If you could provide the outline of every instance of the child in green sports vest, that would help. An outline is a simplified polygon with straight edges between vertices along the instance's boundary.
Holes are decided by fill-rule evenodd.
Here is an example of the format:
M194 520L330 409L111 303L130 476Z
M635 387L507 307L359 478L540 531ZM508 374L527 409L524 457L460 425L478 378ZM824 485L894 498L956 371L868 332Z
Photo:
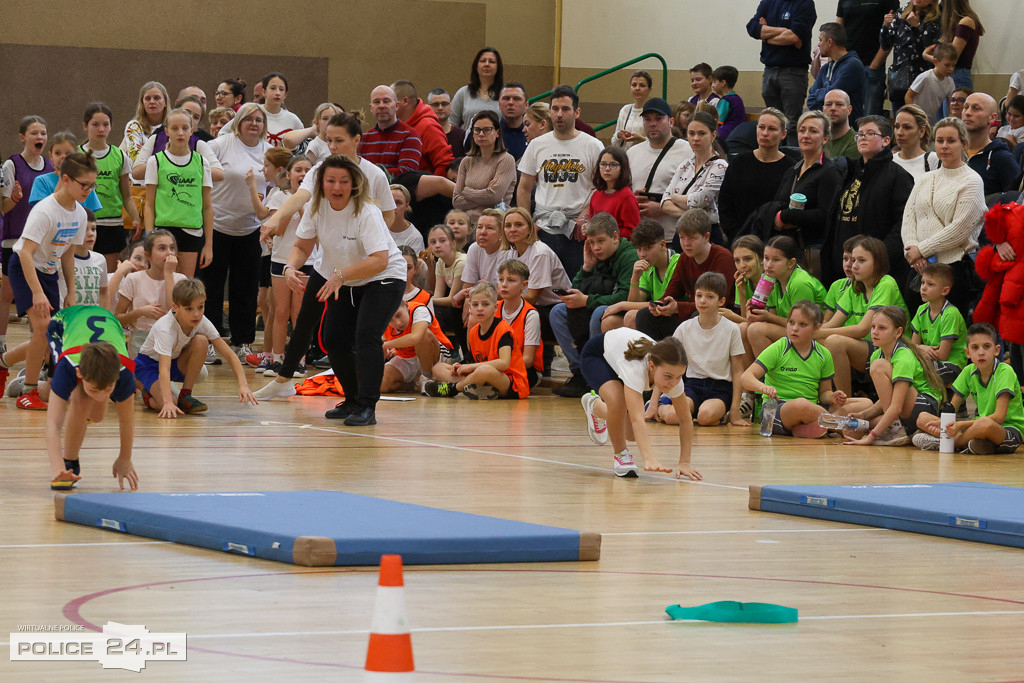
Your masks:
M875 311L882 306L894 305L906 309L899 287L895 280L887 274L890 265L886 245L878 238L861 236L851 250L853 282L838 299L835 314L819 331L816 336L832 353L836 369L835 386L849 395L852 387L852 374L854 370L862 373L867 370L869 357L873 350L869 345L871 324Z
M1021 444L1024 430L1024 408L1019 381L1009 364L999 362L1002 350L996 329L986 323L977 323L968 330L966 352L971 362L954 382L952 404L956 410L970 395L979 407L977 420L957 421L947 427L947 434L953 437L956 449L966 448L967 453L982 455L996 453L1003 454L1014 453ZM926 433L914 435L914 444L926 450L938 449L940 422L932 421L924 427Z
M870 357L870 375L879 398L876 402L863 398L851 399L848 406L851 416L870 421L870 431L859 438L851 434L847 434L847 443L859 445L894 446L909 444L911 435L937 419L944 390L942 382L932 363L915 344L903 336L908 324L906 310L897 306L884 306L875 310L871 327L871 340L876 349Z
M780 235L772 238L766 243L764 250L764 274L775 279L776 283L768 298L766 308L749 310L748 317L749 324L746 330L749 345L754 355L758 355L772 343L785 336L789 312L795 302L803 300L810 301L820 306L824 301L826 292L824 286L814 277L797 264L800 248L795 240L787 236Z
M923 303L911 321L912 341L919 345L924 355L933 362L940 377L947 387L957 379L967 362L965 351L967 327L961 312L946 299L954 283L953 268L947 264L936 263L926 266L921 275L920 291Z
M631 241L636 248L639 259L633 267L627 300L618 302L606 307L602 317L601 330L605 332L622 326L635 327L636 311L647 308L647 302L660 300L664 294L680 256L667 246L664 236L664 228L654 219L646 218L641 220L630 236Z
M52 474L51 489L68 491L80 478L79 453L88 424L103 421L109 402L113 402L117 409L120 434L120 450L111 470L123 491L126 480L132 491L138 488L138 476L132 464L134 417L133 401L135 390L134 363L128 356L124 333L116 317L104 307L89 305L75 305L53 314L47 334L50 343L54 373L49 386L49 399L47 407L46 443ZM66 437L63 444L61 434L63 428Z
M818 438L827 432L816 423L821 413L846 414L847 398L845 392L833 390L832 379L834 372L833 359L828 350L813 339L822 324L822 313L818 304L801 299L790 308L787 323L787 336L772 343L746 370L740 380L744 389L778 401L778 407L771 430L772 434L794 436L802 438Z
M127 211L134 229L134 238L140 238L142 226L136 206L131 198L131 184L128 175L131 169L131 163L126 152L107 143L112 123L112 113L108 106L101 102L92 102L85 111L83 126L89 139L80 147L81 151L91 150L98 169L96 191L103 208L95 211L97 222L97 239L95 251L104 255L109 273L116 269L119 254L128 243L129 234L124 230L123 211Z
M853 283L852 265L853 261L852 249L862 236L857 235L846 240L843 246L843 265L844 277L836 280L828 287L823 306L825 321L827 324L836 312L838 300L842 295Z
M209 163L197 152L189 148L189 140L192 133L192 117L186 110L174 109L165 118L164 129L168 137L167 147L147 160L145 178L146 191L143 213L147 233L155 229L165 229L174 236L177 247L177 272L193 278L197 267L204 268L211 262L213 251L213 210L211 201L212 175Z

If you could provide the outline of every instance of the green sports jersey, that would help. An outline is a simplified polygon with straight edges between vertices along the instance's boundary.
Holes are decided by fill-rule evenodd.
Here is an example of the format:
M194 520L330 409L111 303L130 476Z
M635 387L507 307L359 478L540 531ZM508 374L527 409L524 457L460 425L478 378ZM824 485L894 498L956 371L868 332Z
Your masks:
M659 278L657 272L656 268L652 266L642 273L638 284L638 288L649 296L649 300L654 301L660 300L664 295L668 284L671 279L681 254L674 253L672 249L668 249L668 264L664 278Z
M1021 396L1021 387L1013 369L1007 363L997 363L987 385L982 383L980 370L973 364L968 364L951 386L955 392L965 399L969 395L973 397L978 407L978 416L989 416L995 413L997 400L1002 394L1010 395L1004 426L1012 426L1024 432L1024 407Z
M892 380L894 384L898 381L907 381L919 392L931 396L937 401L941 403L940 393L928 383L924 369L917 357L906 345L898 341L893 350L892 356L888 359L892 366ZM882 349L876 349L870 358L869 364L877 359L886 358Z
M806 358L799 354L787 337L783 337L772 344L759 355L755 362L763 367L766 371L764 383L777 389L778 398L783 401L804 398L816 403L818 400L820 381L834 377L834 368L833 357L828 349L816 342L812 342L811 349Z
M824 309L833 311L837 310L837 302L842 293L851 286L852 282L851 278L844 277L832 283L826 294L823 306Z
M943 340L951 339L953 343L947 362L954 363L962 368L968 363L965 352L967 329L963 316L957 308L946 301L937 318L932 320L928 303L922 304L911 322L912 329L919 334L924 345L938 347Z
M787 286L783 287L781 280L777 282L767 300L767 308L773 310L776 315L787 318L794 303L803 300L812 301L820 306L824 303L826 291L823 285L813 276L799 266L792 272Z
M98 168L95 191L103 208L95 212L96 219L113 218L118 218L122 217L123 201L120 186L120 181L124 165L124 154L120 148L111 145L103 157L93 157ZM81 145L80 148L83 153L88 150L85 145Z
M895 305L907 310L898 286L895 280L890 275L884 275L872 292L870 299L866 298L865 293L857 293L852 286L847 288L839 297L835 309L847 316L844 326L853 326L859 323L869 309L889 305ZM871 336L867 334L862 338L866 340Z
M63 356L73 364L78 365L80 353L67 353L90 343L103 342L110 343L122 358L122 362L129 360L124 330L114 314L102 307L93 305L77 305L57 311L51 319L60 323L59 337Z

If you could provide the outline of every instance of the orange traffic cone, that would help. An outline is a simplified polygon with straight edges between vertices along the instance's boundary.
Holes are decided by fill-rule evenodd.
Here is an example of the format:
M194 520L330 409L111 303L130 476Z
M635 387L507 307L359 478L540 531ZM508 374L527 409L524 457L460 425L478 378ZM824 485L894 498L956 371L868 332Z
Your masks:
M414 667L411 637L407 617L401 555L384 555L381 559L378 589L366 660L364 681L387 681L391 683L414 680Z

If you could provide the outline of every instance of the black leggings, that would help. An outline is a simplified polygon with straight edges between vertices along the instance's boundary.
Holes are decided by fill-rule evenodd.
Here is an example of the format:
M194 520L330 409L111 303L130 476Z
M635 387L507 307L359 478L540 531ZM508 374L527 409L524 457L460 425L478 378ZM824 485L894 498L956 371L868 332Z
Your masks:
M307 281L305 290L300 309L290 338L286 347L285 355L279 376L290 379L305 356L313 336L319 328L322 320L325 307L325 303L319 301L316 295L326 282L322 275L314 270Z
M199 271L199 276L206 286L206 314L221 336L225 336L223 309L225 283L228 287L230 306L228 319L231 341L233 345L251 344L255 339L260 257L259 229L243 236L232 236L213 230L213 259L209 266Z
M380 397L380 388L385 364L382 347L382 336L395 311L401 303L406 284L404 280L386 279L352 287L343 286L337 299L329 299L321 333L334 372L343 389L346 401L358 410L375 407Z

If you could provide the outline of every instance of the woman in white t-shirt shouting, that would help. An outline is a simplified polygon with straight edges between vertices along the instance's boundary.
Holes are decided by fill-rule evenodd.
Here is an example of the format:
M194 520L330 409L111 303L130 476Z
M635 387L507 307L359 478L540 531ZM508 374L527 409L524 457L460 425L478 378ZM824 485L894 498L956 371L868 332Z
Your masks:
M395 243L379 209L370 199L367 179L355 161L343 156L330 156L318 167L310 209L304 214L296 233L296 241L284 269L286 281L293 291L304 291L305 286L297 271L305 262L318 240L325 256L317 270L326 280L317 292L317 298L328 303L320 337L326 346L331 365L344 391L345 401L326 413L327 418L343 419L348 426L376 425L375 406L379 399L384 367L382 336L394 312L401 303L405 285L406 263Z
M213 260L199 273L207 289L206 314L222 336L226 336L223 318L224 286L228 283L230 299L229 324L232 342L242 358L251 353L249 346L254 340L261 250L259 229L260 221L253 208L245 176L251 170L261 186L265 181L263 173L265 151L270 147L266 139L266 114L259 104L248 103L241 106L230 126L230 132L211 142L210 146L223 167L224 180L214 185L211 196L214 211L213 226ZM211 351L210 363L216 359Z

